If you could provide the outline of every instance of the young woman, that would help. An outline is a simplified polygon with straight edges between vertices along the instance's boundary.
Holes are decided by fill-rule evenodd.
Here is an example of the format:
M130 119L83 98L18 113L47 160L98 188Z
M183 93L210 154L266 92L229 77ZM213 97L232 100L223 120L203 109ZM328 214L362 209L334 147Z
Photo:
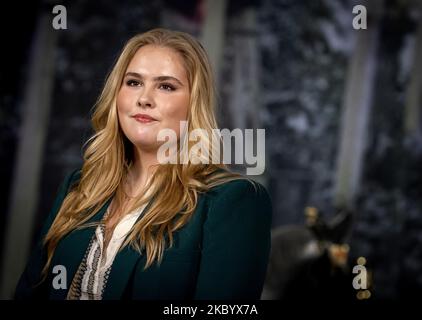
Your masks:
M212 131L217 128L214 107L214 87L211 69L206 53L200 43L188 34L164 29L155 29L129 39L107 80L95 107L91 123L96 133L87 142L83 165L65 178L42 232L40 241L17 285L15 297L21 299L259 299L265 276L270 248L271 202L266 190L259 184L229 171L224 164L213 161L162 163L159 156L160 148L165 142L158 139L161 130L172 130L177 138L177 159L181 159L182 131L180 123L187 123L187 134L198 128L201 140L213 145L211 152L197 156L211 158L216 144L211 142ZM192 143L188 143L188 155L192 148Z

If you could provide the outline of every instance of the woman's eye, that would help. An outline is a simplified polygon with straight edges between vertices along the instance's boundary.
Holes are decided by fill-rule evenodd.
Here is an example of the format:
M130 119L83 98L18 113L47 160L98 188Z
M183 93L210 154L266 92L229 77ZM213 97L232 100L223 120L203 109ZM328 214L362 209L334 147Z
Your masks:
M127 80L126 84L129 86L139 86L140 84L140 82L136 80Z
M167 84L162 84L161 83L160 88L165 90L168 91L174 91L175 89L175 87L171 85Z

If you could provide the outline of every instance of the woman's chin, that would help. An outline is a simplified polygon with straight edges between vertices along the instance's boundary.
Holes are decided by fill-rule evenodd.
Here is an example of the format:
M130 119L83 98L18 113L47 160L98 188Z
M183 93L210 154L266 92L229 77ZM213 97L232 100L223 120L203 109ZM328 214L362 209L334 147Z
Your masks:
M158 141L154 140L147 140L144 139L140 140L132 140L132 144L138 148L138 149L150 152L158 150L158 149L160 145Z

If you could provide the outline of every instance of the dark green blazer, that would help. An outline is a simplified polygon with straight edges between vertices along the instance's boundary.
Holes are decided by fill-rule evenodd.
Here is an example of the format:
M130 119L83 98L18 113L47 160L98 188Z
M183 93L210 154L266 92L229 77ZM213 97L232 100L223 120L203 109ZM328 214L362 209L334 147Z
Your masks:
M257 191L249 181L243 179L229 182L213 188L206 193L200 195L196 209L190 221L182 228L175 232L173 247L166 249L160 265L154 264L147 269L143 270L147 258L128 246L119 252L115 258L102 299L255 299L259 299L262 289L267 267L271 242L270 237L272 210L270 199L265 189L258 184ZM94 227L81 230L74 231L60 241L54 254L47 279L39 285L35 286L39 281L42 268L46 260L46 253L39 240L18 283L15 294L15 299L65 299L71 282L86 251L89 242L94 233ZM67 176L61 186L50 213L42 230L40 240L44 237L70 188L80 177L80 170L76 170ZM52 268L56 265L65 266L67 273L67 289L54 289L52 285L53 278L58 274L52 274ZM96 214L91 221L100 221L111 201L111 197L107 202Z

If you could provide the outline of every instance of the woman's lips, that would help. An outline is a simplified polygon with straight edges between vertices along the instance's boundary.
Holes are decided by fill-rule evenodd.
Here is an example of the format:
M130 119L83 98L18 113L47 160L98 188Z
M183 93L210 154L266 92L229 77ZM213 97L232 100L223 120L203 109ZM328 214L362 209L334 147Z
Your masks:
M156 121L157 121L157 120L149 116L145 115L136 115L132 117L134 118L134 119L139 122L144 123L150 123Z

